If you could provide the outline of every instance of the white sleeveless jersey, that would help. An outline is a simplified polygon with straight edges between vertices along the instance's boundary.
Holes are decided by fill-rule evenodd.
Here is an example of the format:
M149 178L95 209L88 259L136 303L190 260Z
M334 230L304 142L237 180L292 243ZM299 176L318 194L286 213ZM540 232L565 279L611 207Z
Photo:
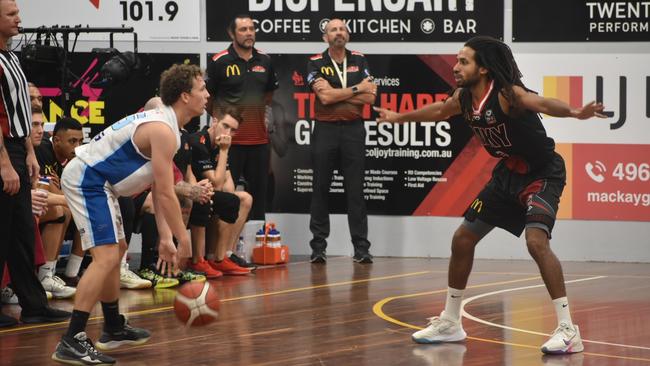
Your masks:
M171 128L176 137L176 149L180 148L180 134L176 116L174 110L168 106L164 106L158 109L148 110L128 116L110 126L94 137L90 143L75 148L76 157L82 161L101 176L105 178L105 182L98 182L93 179L82 179L81 187L99 184L103 187L107 182L116 195L123 196L130 196L141 192L148 188L153 182L153 169L149 158L143 155L133 141L134 134L138 126L150 122L163 122ZM89 173L88 177L97 176Z

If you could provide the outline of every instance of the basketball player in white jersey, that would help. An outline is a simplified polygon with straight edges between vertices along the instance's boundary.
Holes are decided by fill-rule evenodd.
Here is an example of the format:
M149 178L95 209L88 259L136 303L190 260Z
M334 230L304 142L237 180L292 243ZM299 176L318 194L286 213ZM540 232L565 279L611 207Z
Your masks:
M172 158L180 146L180 129L193 118L203 113L209 96L199 67L192 65L175 65L161 74L160 93L164 106L129 116L115 123L96 136L90 143L76 148L76 158L69 163L62 176L62 186L81 236L83 249L91 252L93 260L78 284L73 313L68 330L59 343L51 359L68 364L109 365L116 363L114 359L99 352L85 333L86 322L97 300L101 301L104 318L103 332L96 345L99 350L110 350L125 344L135 345L145 343L150 337L149 331L129 326L125 317L119 313L118 302L120 285L119 280L120 261L127 248L124 236L117 198L138 193L151 185L160 241L159 256L166 263L169 273L179 265L172 237L178 239L179 251L190 250L190 240L182 220L180 205L174 192Z

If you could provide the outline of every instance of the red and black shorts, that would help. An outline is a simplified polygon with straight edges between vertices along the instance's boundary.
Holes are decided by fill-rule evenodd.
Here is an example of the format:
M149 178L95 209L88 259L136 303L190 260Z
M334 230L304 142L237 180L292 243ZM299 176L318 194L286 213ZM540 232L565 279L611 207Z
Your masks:
M520 236L526 226L543 228L550 235L555 222L561 194L566 183L566 173L564 161L560 155L555 153L554 157L546 164L526 174L520 174L509 169L506 165L505 160L501 160L494 169L490 180L465 212L465 219L471 223L477 219L490 225L502 228L516 236Z

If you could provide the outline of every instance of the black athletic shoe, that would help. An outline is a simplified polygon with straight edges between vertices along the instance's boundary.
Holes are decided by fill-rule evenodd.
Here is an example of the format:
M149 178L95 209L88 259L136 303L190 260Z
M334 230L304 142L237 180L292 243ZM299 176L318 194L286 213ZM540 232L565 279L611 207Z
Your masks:
M327 259L327 257L325 251L320 251L314 250L311 255L310 262L313 263L326 263Z
M249 262L233 253L229 256L230 260L239 266L243 268L250 268L252 272L253 271L257 269L257 266Z
M116 360L96 350L91 341L87 336L85 332L79 332L73 337L71 337L64 335L58 344L55 351L51 356L52 360L62 363L77 365L112 365L116 363Z
M65 311L53 308L47 306L40 310L34 312L30 311L22 311L20 320L24 323L34 323L57 322L61 322L66 320L70 318L71 314L70 312Z
M373 263L373 258L371 254L367 252L358 252L354 255L353 259L355 262L364 264Z
M100 338L96 344L97 348L103 351L107 351L112 350L124 345L138 345L146 343L150 339L150 335L149 331L140 328L136 328L129 326L127 318L125 316L120 314L123 321L123 327L119 330L110 332L104 329Z

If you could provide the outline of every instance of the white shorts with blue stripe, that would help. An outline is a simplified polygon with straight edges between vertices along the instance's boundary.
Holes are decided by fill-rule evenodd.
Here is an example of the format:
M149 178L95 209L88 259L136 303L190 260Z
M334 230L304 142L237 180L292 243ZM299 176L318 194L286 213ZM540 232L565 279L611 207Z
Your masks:
M75 224L79 231L83 250L87 250L96 246L116 243L125 238L121 214L117 196L112 190L110 184L98 173L79 158L74 158L67 164L61 178L61 184L65 197L74 219Z

